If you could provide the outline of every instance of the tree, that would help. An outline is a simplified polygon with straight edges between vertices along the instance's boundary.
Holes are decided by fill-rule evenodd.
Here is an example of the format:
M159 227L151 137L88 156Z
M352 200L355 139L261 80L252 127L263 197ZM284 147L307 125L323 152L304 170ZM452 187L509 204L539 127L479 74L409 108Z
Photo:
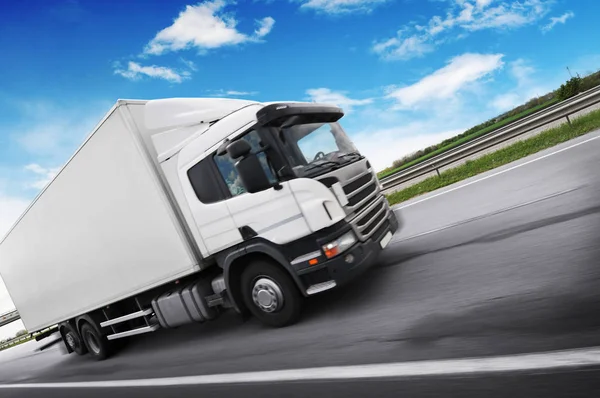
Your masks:
M581 92L581 86L582 80L580 76L575 76L570 79L565 83L560 86L557 93L559 100L565 100L574 96Z
M16 333L16 337L18 337L28 334L27 330L21 330Z

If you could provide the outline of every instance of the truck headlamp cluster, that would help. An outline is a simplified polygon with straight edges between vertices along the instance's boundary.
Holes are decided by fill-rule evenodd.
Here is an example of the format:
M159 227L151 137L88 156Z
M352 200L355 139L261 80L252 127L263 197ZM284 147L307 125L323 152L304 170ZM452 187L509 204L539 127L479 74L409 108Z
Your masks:
M334 240L322 246L322 250L327 258L330 259L342 253L354 245L357 241L356 237L352 230Z

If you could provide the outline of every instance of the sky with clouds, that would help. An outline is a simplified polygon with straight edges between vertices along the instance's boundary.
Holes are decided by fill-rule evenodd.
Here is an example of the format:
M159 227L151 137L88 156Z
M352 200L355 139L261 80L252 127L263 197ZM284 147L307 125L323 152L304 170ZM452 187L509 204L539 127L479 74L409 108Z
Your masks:
M293 0L125 1L37 0L4 4L0 18L0 187L0 235L4 234L18 216L67 159L118 98L145 99L168 97L235 97L262 101L285 100L311 100L335 103L347 112L342 122L359 149L369 157L377 169L383 169L395 159L459 133L472 126L557 87L568 78L567 65L573 73L585 74L600 69L600 53L595 38L600 2L593 0ZM0 312L12 306L6 293L0 286Z

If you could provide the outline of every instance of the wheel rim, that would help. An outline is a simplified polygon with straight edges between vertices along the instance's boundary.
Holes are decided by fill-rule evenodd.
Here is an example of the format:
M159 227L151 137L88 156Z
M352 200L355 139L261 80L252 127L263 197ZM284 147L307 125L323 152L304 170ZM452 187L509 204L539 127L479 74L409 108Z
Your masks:
M275 312L281 309L284 301L284 297L280 287L277 283L269 278L263 277L259 277L254 284L252 291L252 298L255 305L264 312L270 313Z
M100 352L100 346L94 334L89 331L86 331L86 339L90 350L97 354Z
M66 334L65 339L67 343L71 349L75 349L76 347L76 342L73 333L70 332Z

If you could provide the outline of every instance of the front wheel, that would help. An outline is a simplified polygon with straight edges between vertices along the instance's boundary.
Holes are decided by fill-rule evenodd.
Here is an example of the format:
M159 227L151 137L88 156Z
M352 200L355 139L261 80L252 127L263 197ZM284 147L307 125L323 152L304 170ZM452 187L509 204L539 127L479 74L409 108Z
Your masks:
M260 260L251 263L242 274L241 284L243 299L246 306L258 320L269 326L282 327L290 325L298 321L300 316L303 299L290 275L279 266L267 261Z

